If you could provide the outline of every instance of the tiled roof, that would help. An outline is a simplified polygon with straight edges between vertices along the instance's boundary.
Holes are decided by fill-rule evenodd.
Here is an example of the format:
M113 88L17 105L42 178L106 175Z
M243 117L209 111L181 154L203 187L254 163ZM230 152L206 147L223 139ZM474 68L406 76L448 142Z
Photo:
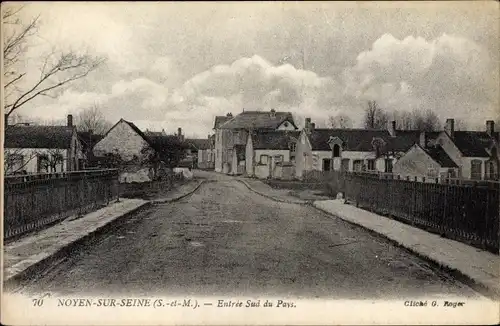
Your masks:
M289 145L293 137L296 141L301 133L298 131L260 131L252 134L252 143L254 149L269 149L284 150L289 149Z
M494 142L494 140L489 136L487 132L473 131L455 131L453 134L453 141L462 154L467 157L489 157L486 149L491 147ZM498 132L496 132L492 135L498 140Z
M146 136L161 136L165 134L162 132L158 132L146 130L144 133Z
M437 145L436 146L426 147L424 150L428 155L442 167L451 168L458 168L457 164L452 160L441 146Z
M297 128L294 121L293 116L291 112L284 112L276 111L273 118L271 111L244 111L230 120L221 125L220 128L225 129L275 129L280 126L283 122L287 121L291 123L295 128Z
M210 142L208 138L206 139L186 139L186 142L190 144L194 147L194 149L200 150L209 149L210 147Z
M71 147L71 141L73 133L75 129L74 127L62 126L8 126L5 131L5 142L4 144L5 148L48 148L67 149Z
M330 151L331 149L328 143L330 137L339 137L344 143L343 151L357 151L368 152L373 151L372 141L375 136L386 140L390 136L387 130L349 129L314 129L309 136L309 140L314 151Z
M229 116L216 116L215 119L214 125L214 129L218 129L222 124L231 119L232 119L232 116L228 117Z

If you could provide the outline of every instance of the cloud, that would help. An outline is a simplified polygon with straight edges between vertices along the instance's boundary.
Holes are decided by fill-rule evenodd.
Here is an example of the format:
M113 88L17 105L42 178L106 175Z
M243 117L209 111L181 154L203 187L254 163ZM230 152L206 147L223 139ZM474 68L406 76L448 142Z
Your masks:
M358 54L356 66L346 69L345 78L347 92L358 98L367 99L374 99L391 108L408 110L413 108L434 109L443 120L448 116L456 116L467 120L474 111L479 120L494 113L494 108L498 106L498 88L493 86L498 78L490 69L494 65L486 50L478 44L463 37L444 34L433 40L410 36L400 40L389 34L385 34L375 41L371 49Z

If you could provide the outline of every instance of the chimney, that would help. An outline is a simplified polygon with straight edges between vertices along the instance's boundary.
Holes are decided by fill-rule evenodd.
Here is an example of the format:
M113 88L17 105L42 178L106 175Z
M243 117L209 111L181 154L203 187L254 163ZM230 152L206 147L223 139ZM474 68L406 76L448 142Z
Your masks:
M273 117L273 120L276 116L276 112L275 109L271 109L270 112L271 112L270 115L272 119Z
M229 113L227 113L226 117L232 118L233 116L231 112Z
M421 131L420 135L420 139L419 143L421 147L426 148L427 146L427 136L425 131Z
M494 129L494 122L493 120L490 120L486 121L486 132L487 132L489 136L493 136L495 130Z
M181 141L182 139L182 128L179 127L178 130L178 137Z
M306 118L305 121L305 126L304 128L308 130L310 129L311 119L312 118Z
M68 114L67 117L67 126L69 127L73 127L73 116L70 114Z
M310 130L311 132L315 130L315 123L311 123L310 126Z
M388 131L391 137L395 137L396 135L396 121L390 121L388 124Z
M446 122L445 128L445 132L451 137L449 138L453 138L454 130L454 119L447 119Z

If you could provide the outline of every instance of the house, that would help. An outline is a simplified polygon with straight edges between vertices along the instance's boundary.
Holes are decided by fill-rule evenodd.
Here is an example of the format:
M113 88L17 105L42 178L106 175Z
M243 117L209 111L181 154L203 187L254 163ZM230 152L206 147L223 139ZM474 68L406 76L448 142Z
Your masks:
M379 147L383 148L388 142L390 135L387 130L345 129L316 129L315 124L311 122L310 118L306 118L306 124L300 135L297 145L297 156L295 166L295 174L297 178L301 178L305 171L317 170L322 171L334 170L343 171L359 171L370 170L375 171L385 169L385 167L377 167L376 161L379 157L376 149ZM388 167L390 170L390 163Z
M429 182L435 182L436 179L440 180L457 177L459 171L459 167L439 144L429 140L427 133L424 131L420 133L419 142L415 143L394 165L393 171L395 175L405 178L421 180L426 180Z
M277 130L288 130L290 131L298 129L295 123L291 112L279 112L273 109L269 111L245 111L234 117L231 115L226 116L225 122L217 126L217 122L222 122L217 120L214 126L216 133L216 158L215 171L229 174L241 174L245 172L245 155L247 139L250 132L268 131Z
M144 134L136 125L121 118L93 147L93 155L98 158L101 162L105 162L109 159L117 161L121 169L120 178L120 182L139 182L150 181L152 178L150 167L144 165L143 162L146 156L147 149L153 150L151 139Z
M67 115L67 126L51 126L27 125L8 125L6 122L4 146L4 169L6 174L25 173L47 173L73 171L79 170L83 158L82 147L78 137L76 129L73 123L73 115Z
M444 131L440 133L436 141L459 167L458 177L463 179L482 180L499 180L499 158L498 154L499 142L499 133L495 131L494 122L490 120L486 121L486 126L485 131L454 131L454 119L447 119Z
M294 166L296 145L300 132L298 131L268 130L270 131L252 131L247 138L245 154L245 175L262 179L270 177L280 179L292 179L294 174Z
M213 154L213 147L211 141L212 138L209 134L206 139L186 139L186 141L190 146L193 155L196 168L203 169L213 169L214 162L212 152Z
M227 143L231 136L231 130L221 129L220 126L229 120L233 118L232 113L229 113L225 116L216 116L215 118L213 130L214 131L215 139L214 143L215 159L214 170L217 172L222 172L223 160L223 155L225 160L227 155ZM224 155L222 154L224 151Z

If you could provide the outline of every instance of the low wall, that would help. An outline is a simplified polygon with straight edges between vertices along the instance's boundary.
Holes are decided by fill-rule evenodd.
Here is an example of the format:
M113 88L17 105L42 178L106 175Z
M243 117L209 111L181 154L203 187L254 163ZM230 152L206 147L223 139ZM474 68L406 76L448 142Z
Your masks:
M273 188L300 190L324 190L325 188L325 184L321 183L313 182L306 182L290 180L271 180L267 179L269 180L264 180L264 182Z
M170 190L183 183L185 179L182 174L173 174L167 176L162 180L143 182L120 183L119 185L120 197L127 198L135 198L148 199L148 198Z

